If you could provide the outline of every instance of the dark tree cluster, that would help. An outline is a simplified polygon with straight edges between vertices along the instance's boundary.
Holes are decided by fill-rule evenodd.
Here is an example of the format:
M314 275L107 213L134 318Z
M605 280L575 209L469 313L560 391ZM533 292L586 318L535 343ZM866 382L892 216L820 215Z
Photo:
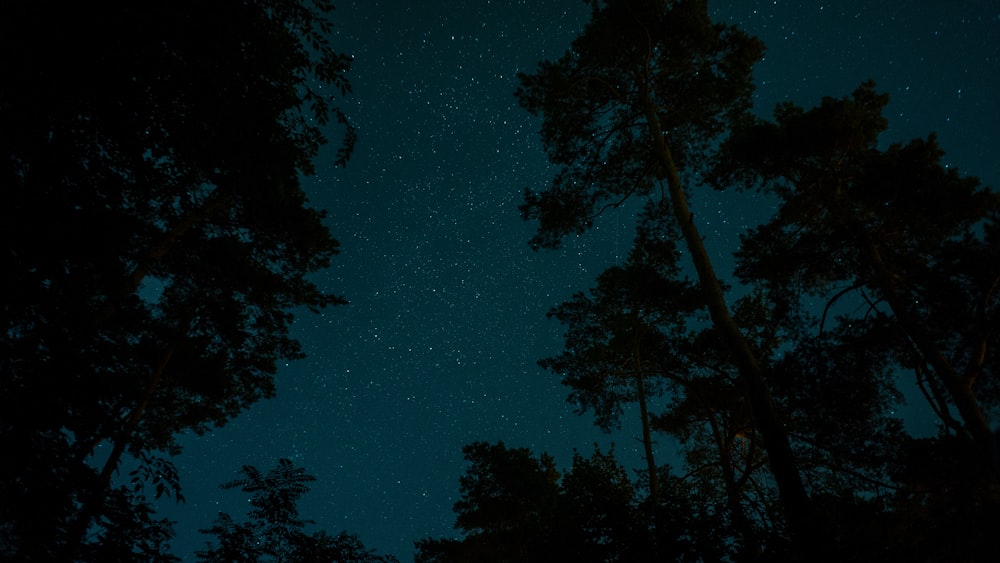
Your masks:
M596 448L589 458L575 453L570 471L561 475L551 457L545 454L537 456L525 448L509 448L502 442L492 444L477 442L463 448L469 467L460 481L461 498L456 504L456 528L464 532L464 539L428 539L417 542L417 563L430 563L462 561L491 562L536 562L567 561L591 562L652 560L659 554L685 561L697 560L697 550L714 538L697 538L684 535L662 536L648 526L650 512L657 511L670 520L672 530L693 530L689 524L698 513L694 498L680 493L680 488L667 491L660 506L649 506L625 470L615 459L612 452L604 453Z
M176 436L220 426L258 400L272 396L277 362L303 354L288 332L294 308L316 309L344 301L309 282L307 275L326 266L338 247L318 211L308 206L299 178L314 172L312 161L331 128L344 136L337 163L347 162L355 141L354 130L335 104L350 88L345 76L351 60L329 46L331 4L326 0L235 0L200 2L188 1L116 3L11 2L0 21L0 179L5 200L0 210L2 300L0 318L0 559L22 561L149 561L165 559L171 524L154 517L149 497L180 494L178 477L167 457L178 451ZM114 478L120 467L136 467L128 478Z
M711 561L993 561L992 538L1000 513L998 302L1000 298L1000 195L947 165L934 136L879 148L887 99L869 80L847 96L823 98L813 109L781 103L770 121L751 115L752 67L764 51L760 42L732 26L713 23L704 0L590 0L592 19L564 55L522 75L517 97L524 109L542 118L541 139L557 173L547 189L527 191L522 215L539 223L534 247L557 247L565 236L588 230L605 211L638 199L637 233L628 260L601 273L591 291L578 293L549 313L566 326L565 351L539 363L560 377L580 413L592 413L597 427L610 431L625 416L639 416L646 464L632 485L624 473L600 472L587 486L591 493L621 486L615 502L577 506L577 464L560 482L549 458L499 446L470 446L456 525L465 539L421 542L424 561L644 560ZM731 288L717 272L687 199L707 189L756 191L777 204L773 217L742 236ZM913 436L895 413L905 385L916 385L939 422L936 436ZM676 472L654 460L656 435L676 438L684 464ZM607 527L596 530L572 519L581 513ZM594 454L603 467L617 467L610 454Z
M308 483L316 479L287 459L280 459L277 466L265 473L252 466L245 466L241 469L242 477L220 485L224 490L237 489L250 494L248 521L240 523L227 513L220 513L212 527L201 530L203 534L215 536L204 549L197 552L198 561L209 563L260 563L271 562L294 563L399 563L394 557L377 555L365 547L356 535L343 532L333 536L322 530L307 534L304 529L315 522L299 517L297 502L309 490Z

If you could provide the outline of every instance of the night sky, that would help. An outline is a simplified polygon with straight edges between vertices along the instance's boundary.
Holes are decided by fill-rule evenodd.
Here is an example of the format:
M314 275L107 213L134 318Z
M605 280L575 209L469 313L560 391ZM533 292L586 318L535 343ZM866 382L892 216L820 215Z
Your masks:
M187 558L206 541L196 530L209 525L219 510L242 515L246 500L239 492L218 490L245 463L269 470L281 456L290 458L319 478L301 504L302 514L333 534L344 529L358 534L367 546L411 561L414 540L451 535L464 444L481 439L550 452L566 468L574 447L588 453L592 444L616 442L619 458L637 468L640 448L628 423L617 436L604 436L586 416L575 416L557 377L538 368L535 360L559 353L562 326L545 318L546 310L593 284L595 276L626 254L633 235L627 212L607 214L592 233L566 242L564 250L533 252L526 243L536 225L521 221L517 209L525 187L543 188L552 176L537 138L538 121L519 108L513 95L518 71L533 71L539 61L560 56L588 19L590 9L578 0L369 0L337 3L335 48L356 57L350 76L355 93L343 106L360 130L361 142L347 169L332 168L334 143L321 156L316 177L305 179L311 205L328 211L330 228L342 244L342 254L317 279L324 289L344 295L352 304L298 317L293 329L309 357L278 370L278 398L261 403L209 436L184 438L185 453L176 458L188 503L163 510L179 522L174 551ZM948 163L999 187L1000 2L983 0L890 2L875 0L842 2L790 1L709 2L714 20L738 24L767 44L766 58L756 67L757 110L768 117L776 102L788 99L809 108L823 96L844 96L869 77L890 94L888 143L937 132ZM742 193L694 193L691 201L721 275L727 275L738 233L770 213L767 202ZM904 407L913 429L928 429L918 404ZM660 459L670 458L670 443L659 443Z

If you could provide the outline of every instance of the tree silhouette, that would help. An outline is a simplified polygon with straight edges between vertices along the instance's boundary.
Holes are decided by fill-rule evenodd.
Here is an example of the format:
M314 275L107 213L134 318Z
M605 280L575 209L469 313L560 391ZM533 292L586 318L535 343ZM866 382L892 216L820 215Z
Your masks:
M652 401L664 391L666 378L674 377L684 369L676 354L674 341L686 333L687 315L693 313L701 303L700 296L692 285L678 279L677 254L672 240L659 237L651 232L640 234L625 266L609 268L598 277L598 285L588 294L576 293L571 300L551 310L548 314L567 326L565 351L558 356L541 360L539 365L563 377L562 383L572 390L568 400L576 405L580 413L593 409L596 425L607 433L617 426L625 404L638 404L644 452L649 477L650 501L652 506L658 505L659 487L652 435Z
M994 472L997 455L989 415L1000 399L991 367L995 365L997 290L1000 280L997 252L983 233L995 232L1000 194L981 188L976 178L964 177L941 163L943 153L933 136L878 150L876 140L887 124L881 113L889 99L867 82L846 98L824 98L820 105L807 111L788 103L777 107L774 123L757 122L731 140L729 158L719 167L776 193L783 201L776 217L750 234L742 248L740 274L747 282L765 283L784 294L820 296L830 304L852 296L866 305L853 330L882 330L878 338L868 338L868 349L879 347L890 363L912 370L943 425L975 443L982 464Z
M597 277L597 286L587 294L578 293L550 313L566 325L565 349L559 356L542 360L539 364L560 375L580 413L593 409L596 424L606 431L616 426L626 403L637 403L642 432L649 497L643 504L655 527L674 525L662 510L660 469L653 458L653 432L668 433L678 440L686 462L685 495L698 498L700 503L714 511L718 536L733 537L742 558L751 560L766 541L784 526L767 506L773 493L747 401L740 391L738 371L707 318L698 288L678 277L677 258L672 239L649 230L644 220L626 264L609 268ZM753 327L754 345L759 350L773 350L775 328L760 310L764 305L756 295L738 301L734 314L741 325ZM669 529L663 535L670 541Z
M591 20L563 58L542 62L534 74L520 74L519 102L529 111L543 117L541 136L550 161L560 167L548 190L538 193L528 190L522 211L526 219L537 219L541 225L531 244L537 246L555 247L564 235L585 230L604 209L616 206L635 196L663 205L662 219L680 231L696 271L700 289L717 332L740 372L742 390L748 399L789 519L802 547L817 543L808 500L785 430L774 407L761 359L734 319L689 205L687 192L710 163L710 154L732 125L746 119L752 92L751 65L763 55L760 42L732 27L711 22L705 1L593 0Z
M547 547L547 537L556 516L559 491L558 486L559 473L552 458L544 453L538 459L526 448L507 448L502 442L495 444L477 442L462 449L470 466L460 481L461 499L455 503L456 527L470 535L469 544L479 547L477 553L486 560L501 561L509 560L536 561L551 560Z
M379 556L366 549L357 536L343 532L334 537L321 530L308 535L304 530L307 525L315 522L299 517L297 504L301 497L310 490L307 483L315 481L315 477L296 467L287 459L280 459L276 467L265 473L252 466L246 465L241 470L243 477L220 485L224 489L237 489L250 494L250 509L247 523L238 523L229 514L221 513L211 528L200 530L205 534L214 535L216 540L208 543L205 549L197 552L200 562L260 562L311 563L315 562L346 563L389 563L397 560L390 556Z
M596 448L589 458L575 452L571 469L561 477L551 457L545 454L537 456L525 448L509 448L502 443L475 442L463 448L469 466L460 480L461 498L455 505L456 527L463 532L463 539L427 539L417 542L418 563L568 561L592 562L652 560L659 557L680 560L695 560L697 550L706 547L690 540L700 534L692 507L686 504L687 497L670 494L661 499L665 526L656 532L624 468L615 459L613 452L604 453Z
M643 225L655 224L666 240L683 239L712 327L671 338L651 321L656 309L642 301L633 261L602 273L590 295L579 294L552 312L569 327L565 353L542 363L562 375L575 403L596 413L599 425L615 421L623 402L648 398L646 373L671 382L664 394L671 402L655 417L639 405L644 424L682 439L689 471L682 480L695 498L723 500L731 522L718 521L723 537L743 543L733 558L783 557L786 525L799 558L853 558L917 553L902 547L907 541L957 543L955 557L979 557L974 546L997 503L997 441L991 424L998 402L996 339L998 195L945 165L934 136L880 149L876 143L887 122L880 114L888 99L867 83L845 99L826 98L813 110L782 103L772 124L749 115L750 68L762 51L758 42L730 27L711 23L704 1L592 0L592 19L562 58L542 62L535 73L520 75L519 102L543 119L541 133L547 155L559 169L547 190L526 192L522 215L539 221L534 247L555 247L566 235L586 231L605 210L641 197ZM766 190L781 201L776 216L743 239L736 273L747 296L728 301L686 199L700 184L722 189L737 185ZM917 440L907 435L893 408L902 399L898 378L908 370L942 423L943 436ZM932 506L968 514L964 543L939 531L952 528ZM957 451L957 466L934 462L948 478L930 479L919 467L919 451L938 461ZM783 508L775 512L769 479L760 472L762 448ZM620 344L639 341L648 370L637 367L639 354ZM655 364L654 358L673 358L689 372ZM667 296L660 301L677 315L686 310Z
M802 463L822 497L816 499L843 554L865 553L865 540L881 552L892 548L898 557L926 560L989 560L982 550L1000 503L997 440L992 428L1000 395L996 379L996 290L1000 279L995 238L1000 196L942 162L943 153L934 136L879 148L878 137L888 124L881 114L889 99L867 81L846 98L826 98L808 111L791 104L778 105L773 122L751 120L730 139L713 174L719 184L739 182L777 194L781 204L773 219L749 233L739 251L741 280L778 297L800 320L808 317L807 309L818 300L823 310L798 331L797 344L773 370L773 388L788 398ZM911 376L940 422L940 436L915 439L904 434L891 409L898 400L900 381Z
M301 357L300 345L287 334L294 308L314 309L344 301L318 288L306 275L326 266L338 249L319 212L308 207L299 176L315 172L311 161L325 140L323 127L334 119L343 133L337 164L345 164L355 141L354 130L333 103L350 90L345 76L351 60L328 45L331 4L326 0L234 0L209 4L190 2L147 2L123 7L19 3L11 7L0 26L3 51L22 55L3 60L0 94L0 179L7 197L0 213L4 246L0 259L5 297L0 314L0 445L7 459L0 470L0 544L5 555L22 561L83 558L81 544L112 536L126 542L131 535L105 529L124 519L103 517L121 509L109 500L124 493L111 483L124 455L145 464L153 452L175 453L180 431L203 432L232 418L256 400L273 395L277 361ZM176 489L176 479L161 490Z

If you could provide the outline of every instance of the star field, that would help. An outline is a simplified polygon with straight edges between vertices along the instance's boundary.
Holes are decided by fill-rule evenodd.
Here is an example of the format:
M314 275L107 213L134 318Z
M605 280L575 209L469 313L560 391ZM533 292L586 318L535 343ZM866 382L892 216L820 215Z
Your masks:
M461 446L475 440L496 441L552 453L563 467L574 450L614 441L623 461L638 459L635 431L626 424L617 436L603 436L587 416L575 416L556 377L537 368L536 360L559 352L562 327L545 317L546 310L592 284L595 276L625 253L633 235L625 214L608 213L591 233L566 242L563 250L534 253L526 244L536 225L522 222L517 210L524 188L545 186L552 174L537 139L538 122L515 104L516 72L533 70L539 60L559 57L585 23L589 7L574 0L444 2L440 1L373 0L337 3L335 48L356 56L350 78L355 91L343 108L359 128L360 144L346 170L332 168L334 146L320 157L317 176L305 180L312 205L329 211L328 224L342 244L342 254L317 278L322 288L344 295L351 303L316 315L303 311L293 328L309 358L283 366L278 375L278 398L261 403L212 435L184 439L185 451L178 459L188 504L163 510L178 521L177 554L187 557L205 541L195 530L208 526L218 510L239 514L246 504L236 493L217 489L245 463L266 468L287 456L319 478L299 509L325 530L357 532L368 547L410 560L415 539L450 535L462 466ZM844 96L869 77L890 95L888 143L937 132L949 163L995 187L1000 186L1000 162L995 157L1000 117L994 106L1000 74L1000 7L988 2L958 1L944 10L934 2L852 2L849 7L823 2L710 2L715 21L735 23L764 40L768 53L757 68L756 109L766 116L784 98L810 107L822 96ZM693 194L692 202L723 276L739 233L768 215L767 202L748 193Z

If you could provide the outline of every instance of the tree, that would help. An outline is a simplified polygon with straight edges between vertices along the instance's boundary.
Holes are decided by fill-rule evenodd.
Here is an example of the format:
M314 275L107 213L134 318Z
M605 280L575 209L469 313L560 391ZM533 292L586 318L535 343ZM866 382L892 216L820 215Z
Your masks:
M684 503L685 497L666 495L663 505L670 517L661 532L654 531L624 468L615 460L613 452L604 453L596 448L589 458L575 452L571 470L561 477L551 457L545 454L537 456L525 448L509 448L502 443L492 444L477 442L463 448L469 466L460 480L461 498L455 505L456 527L463 532L463 539L427 539L417 542L418 552L416 559L419 563L569 561L594 562L650 560L660 556L685 561L694 560L699 550L711 547L690 541L697 533L692 532L690 514L695 512Z
M26 560L71 559L115 521L101 517L113 509L106 500L122 456L152 461L152 452L176 453L179 432L201 432L227 421L257 400L273 395L277 361L301 357L300 345L287 334L294 308L315 309L344 301L309 282L306 275L326 266L339 247L323 222L323 213L308 207L299 176L315 172L311 161L325 140L323 129L333 117L344 136L336 161L345 164L356 140L354 130L333 103L351 90L345 76L351 60L327 44L332 6L327 0L231 0L224 2L146 2L129 6L66 5L54 10L46 3L21 2L11 7L0 25L2 48L22 55L3 59L0 69L0 180L7 198L0 215L4 247L0 257L5 297L0 313L0 444L8 460L0 469L2 556Z
M869 354L882 354L881 362L914 371L918 383L946 429L974 443L982 466L995 473L997 454L990 416L1000 405L995 373L997 336L997 290L1000 280L996 246L989 241L1000 217L1000 194L980 187L978 179L961 175L941 162L943 154L934 136L878 149L878 137L888 124L881 114L889 98L875 91L874 83L867 81L846 98L826 98L809 111L787 103L777 107L774 122L751 122L731 139L720 165L723 181L737 177L778 195L782 203L774 219L751 232L742 246L739 273L747 283L766 284L773 292L822 298L828 311L837 301L854 297L863 316L852 318L854 332L881 333L864 341Z
M445 540L425 540L418 543L418 561L550 561L560 558L552 550L550 540L557 513L559 490L559 473L551 456L544 454L537 458L527 448L508 448L502 441L495 444L476 442L463 447L464 457L470 464L460 481L460 500L455 503L456 521L454 526L466 534L466 539L460 542Z
M691 284L678 279L677 253L673 240L652 232L643 232L639 236L625 266L609 268L598 277L598 285L588 294L576 293L571 300L551 310L547 316L554 317L567 326L564 352L556 357L539 360L541 366L561 376L563 384L572 389L568 400L576 405L580 413L593 409L596 426L607 432L618 426L624 405L633 402L638 405L644 451L649 481L650 505L659 505L659 482L653 444L651 402L664 391L664 378L676 378L685 368L675 351L677 339L687 335L687 317L701 306L698 292Z
M752 92L751 66L764 52L760 42L732 27L711 23L705 1L619 0L592 0L592 19L564 56L557 60L542 62L535 74L520 74L519 101L529 112L543 116L541 136L550 160L560 168L548 190L538 193L528 190L522 211L526 219L538 219L540 228L531 242L537 247L555 247L566 234L584 231L604 209L620 205L631 196L665 204L662 221L670 221L681 233L696 272L703 297L720 338L740 372L742 391L748 399L790 522L802 546L813 545L814 528L805 490L785 430L774 407L761 359L735 321L687 201L687 192L709 165L709 155L732 125L746 119Z
M216 542L208 542L204 550L197 552L200 562L257 562L316 563L320 562L341 563L389 563L397 561L394 557L377 555L372 551L366 549L356 535L343 532L334 537L321 530L307 535L303 529L314 522L300 518L296 502L309 490L307 483L315 481L315 477L296 467L287 459L280 459L276 467L265 473L252 466L246 465L240 470L244 477L222 484L223 489L238 489L251 495L249 521L238 524L229 514L221 513L211 528L201 530L202 533L216 536Z
M716 537L726 538L726 547L738 559L752 560L773 535L777 525L769 506L773 492L766 476L759 438L754 429L748 403L739 389L738 374L714 327L705 322L704 306L696 287L679 277L678 258L671 233L657 233L650 228L657 224L654 217L641 221L635 244L625 265L611 267L597 277L597 286L588 293L579 293L549 313L566 325L565 348L559 356L539 361L542 366L561 376L563 384L570 388L569 400L581 414L592 409L596 425L607 432L616 427L626 403L638 403L649 496L643 504L655 527L672 527L669 516L662 512L660 472L653 455L654 432L664 432L676 438L685 458L684 492L713 514ZM739 300L734 314L742 326L750 326L755 348L770 351L776 347L775 327L761 310L765 306L756 295ZM808 411L802 415L811 422Z
M729 140L715 172L719 183L739 182L777 195L781 204L773 219L750 232L739 251L741 280L782 298L791 310L803 311L811 301L823 304L810 338L803 338L775 371L775 387L784 388L790 400L827 414L796 422L810 437L810 452L835 480L823 483L824 500L834 500L832 523L865 521L865 529L836 531L838 538L864 538L907 559L988 560L984 549L1000 502L997 441L993 429L1000 397L996 377L998 259L996 237L1000 195L942 162L943 153L934 136L879 148L878 138L888 125L882 113L889 99L867 81L847 97L825 98L813 109L783 103L776 108L773 122L752 119ZM902 433L901 423L889 414L899 382L910 373L940 423L940 436L915 439Z
M649 524L650 519L642 512L638 494L626 471L615 458L613 450L605 453L595 446L589 458L575 451L571 469L561 479L560 514L560 542L571 555L568 559L582 562L633 561L645 559L655 554L653 538Z

